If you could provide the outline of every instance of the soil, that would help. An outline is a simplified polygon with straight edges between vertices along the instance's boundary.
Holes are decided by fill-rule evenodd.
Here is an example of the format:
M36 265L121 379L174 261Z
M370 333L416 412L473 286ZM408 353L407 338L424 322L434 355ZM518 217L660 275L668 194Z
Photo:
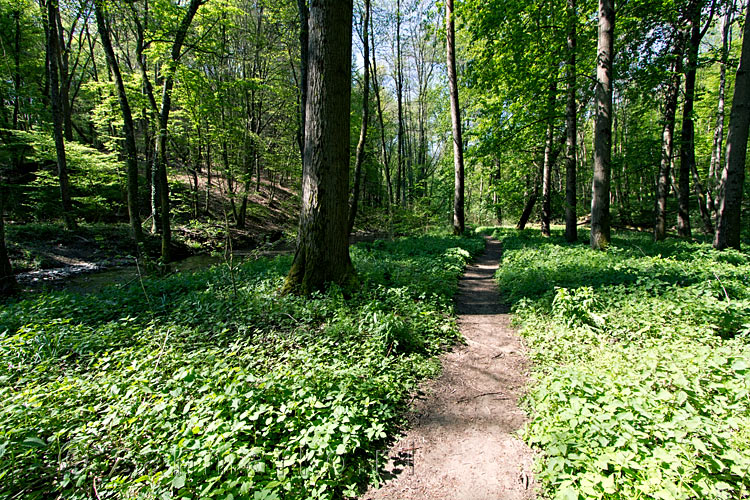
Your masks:
M368 491L361 500L417 500L524 500L535 498L532 472L533 452L515 435L527 418L517 403L524 390L528 364L523 345L510 323L511 319L507 306L500 303L496 284L493 277L501 256L500 242L488 238L486 252L469 267L460 281L456 303L460 329L467 342L441 357L443 371L440 377L426 384L409 415L410 429L392 448L380 477L386 481L381 488Z

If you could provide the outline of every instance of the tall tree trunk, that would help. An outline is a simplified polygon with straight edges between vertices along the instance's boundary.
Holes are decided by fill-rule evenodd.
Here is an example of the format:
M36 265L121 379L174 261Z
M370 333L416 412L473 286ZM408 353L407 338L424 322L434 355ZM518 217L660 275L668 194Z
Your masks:
M553 117L555 105L557 88L556 75L554 75L555 80L550 83L548 101L548 118L545 141L543 165L542 188L541 234L546 237L550 237L551 207L551 196L552 166L551 161L553 141L553 131L554 119Z
M566 199L565 218L566 222L565 237L568 242L578 241L577 226L576 161L577 139L577 115L576 92L576 59L577 23L576 0L568 0L568 11L567 15L569 24L567 40L568 58L566 66L567 74L566 133L566 174L565 183Z
M372 63L373 69L372 73L373 85L375 93L380 134L381 144L381 159L385 175L387 192L387 203L388 213L390 214L392 210L393 196L393 188L391 179L390 164L390 156L387 151L386 144L383 111L378 80L376 56L374 32L373 25L371 16L370 21L372 48Z
M657 187L654 233L654 239L659 242L666 238L666 208L670 184L670 175L673 158L675 118L680 87L680 79L682 70L683 40L682 32L677 31L675 35L670 71L669 82L666 93L663 119L664 121L661 154L661 159Z
M15 29L14 58L14 76L13 80L14 86L14 92L13 125L13 129L19 129L20 95L21 78L20 65L20 44L21 36L20 17L21 13L20 10L15 10L13 14Z
M304 153L306 118L306 111L308 79L308 65L309 57L308 53L309 47L309 12L307 0L297 0L300 25L300 32L299 36L300 46L300 123L298 131L298 140L301 157L303 157Z
M708 211L716 218L718 211L718 201L721 197L721 193L716 191L720 184L721 154L724 130L725 110L725 94L727 61L729 56L732 14L734 9L734 1L732 1L722 18L722 25L721 29L722 37L722 45L720 63L720 70L716 126L714 132L711 158L706 193L706 203Z
M73 212L68 175L66 158L63 119L63 108L60 95L58 59L56 55L59 51L59 41L56 22L58 7L57 0L47 0L47 52L49 56L49 62L48 69L50 85L50 101L52 110L54 135L61 199L63 221L67 229L71 230L76 228L76 223L72 213Z
M683 107L682 125L680 143L680 165L678 185L678 233L680 237L686 238L691 236L691 229L689 216L690 206L690 177L695 167L694 123L693 115L695 96L695 87L698 59L698 52L701 39L700 19L701 15L701 6L699 0L691 0L689 6L689 39L687 47L687 66L685 74L685 93Z
M155 147L153 172L158 189L158 193L160 209L159 225L161 230L161 258L164 263L170 262L171 233L170 220L170 208L169 189L167 175L167 158L166 153L169 115L171 110L171 97L176 66L182 53L182 49L188 30L199 7L203 4L205 0L191 0L177 30L171 50L171 58L167 65L163 84L161 105L159 113L159 128Z
M398 133L397 142L397 164L396 187L396 204L403 205L402 199L405 198L404 177L404 130L403 107L403 76L401 46L401 1L397 0L396 27L396 74L397 108Z
M350 114L351 88L351 45L353 0L315 0L310 4L308 84L305 136L302 204L300 216L298 241L294 259L282 292L306 294L323 289L328 282L348 287L356 282L356 275L350 259L347 232L348 215Z
M0 296L7 296L13 294L16 289L16 281L7 251L5 240L4 215L4 205L5 193L4 186L0 185Z
M750 128L750 21L750 3L748 1L743 31L742 46L739 66L736 75L727 140L725 164L721 181L724 188L724 195L721 200L713 246L718 249L729 247L740 249L741 235L741 214L749 128Z
M123 118L123 130L125 138L125 147L127 171L127 199L129 218L133 237L137 245L143 241L143 237L138 202L138 156L135 135L135 129L131 111L118 62L111 42L109 26L104 16L102 0L95 0L94 5L96 20L103 48L109 65L115 79L119 102Z
M614 0L599 0L598 43L595 126L594 137L594 167L592 187L591 222L590 246L594 249L606 249L610 242L610 186L611 164L612 122L612 76L614 29L615 21Z
M365 148L369 117L369 36L368 32L370 12L370 0L365 0L364 9L363 34L362 38L363 44L364 71L363 82L363 91L362 122L359 139L356 151L355 164L355 174L352 198L350 209L347 234L351 234L354 226L357 213L360 189L362 164L365 156Z
M446 0L446 52L451 113L454 159L454 198L453 221L453 233L457 235L463 234L465 227L464 196L464 175L463 146L460 108L459 104L455 56L455 36L453 0Z

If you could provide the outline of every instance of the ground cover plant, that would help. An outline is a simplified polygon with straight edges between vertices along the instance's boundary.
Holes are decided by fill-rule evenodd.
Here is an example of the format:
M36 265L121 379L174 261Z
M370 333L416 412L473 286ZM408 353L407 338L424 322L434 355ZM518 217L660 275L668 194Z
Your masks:
M534 378L527 400L533 418L524 431L527 442L541 452L537 473L545 498L674 499L713 499L746 498L750 495L750 261L748 254L735 251L715 252L709 245L678 240L653 244L651 234L630 232L616 233L607 252L594 251L583 244L568 245L557 231L552 238L541 238L536 231L495 230L494 235L502 240L505 253L496 275L503 299L511 303L531 352ZM588 243L588 234L582 232L581 240Z
M111 287L90 296L58 291L3 305L0 316L0 498L10 498L320 498L349 496L378 474L373 465L374 452L384 449L416 380L440 371L433 354L459 339L450 301L465 262L484 247L482 239L445 236L425 236L360 244L351 249L362 287L348 298L337 288L307 299L277 294L290 264L290 256L250 261L232 270L226 265L125 287Z

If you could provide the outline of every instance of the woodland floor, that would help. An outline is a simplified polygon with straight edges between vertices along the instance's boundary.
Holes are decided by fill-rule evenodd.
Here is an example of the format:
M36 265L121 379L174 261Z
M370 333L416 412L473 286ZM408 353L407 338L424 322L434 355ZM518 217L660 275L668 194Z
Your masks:
M534 498L534 481L531 473L533 453L515 434L527 417L517 404L527 381L526 373L527 361L520 338L511 326L507 306L500 303L494 276L502 251L500 242L488 238L486 250L466 271L460 281L456 302L460 329L467 343L442 356L443 373L439 378L426 384L409 414L410 428L391 450L381 477L386 482L379 490L372 489L365 494L364 500L388 499L521 500Z

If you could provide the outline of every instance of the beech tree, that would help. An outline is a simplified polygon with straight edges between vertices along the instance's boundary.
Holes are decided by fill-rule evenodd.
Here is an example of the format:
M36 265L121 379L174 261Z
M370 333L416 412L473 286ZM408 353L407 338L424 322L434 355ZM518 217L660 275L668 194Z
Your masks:
M363 88L362 121L359 139L356 150L355 163L354 183L348 223L348 227L347 234L351 234L355 223L360 193L360 186L362 174L362 164L364 160L369 118L369 96L370 76L369 67L370 63L369 56L369 37L368 33L370 21L370 0L365 0L362 27L362 36L364 65Z
M567 43L568 57L566 62L567 84L566 119L566 141L565 220L566 224L565 237L568 242L578 241L577 224L576 165L577 139L577 115L576 92L576 63L577 23L576 0L567 0L567 16L568 26Z
M67 229L71 230L76 228L76 224L72 205L65 147L65 137L63 97L60 92L60 46L59 27L56 21L59 17L58 0L46 0L46 14L45 33L47 40L47 56L48 62L47 66L49 78L49 93L53 122L53 131L55 144L62 213L64 223Z
M594 170L592 186L591 227L590 244L593 249L605 249L609 244L611 238L610 233L610 185L612 129L612 82L614 29L615 19L614 0L599 0L599 19L595 122L594 149Z
M453 232L457 235L463 234L465 221L464 204L464 177L463 144L461 126L461 116L459 104L455 57L455 31L453 15L453 0L446 0L446 47L449 90L450 97L454 160L454 191Z
M349 115L351 96L351 45L353 0L312 0L309 5L309 22L308 81L303 163L302 200L297 247L292 265L283 288L283 292L307 295L314 291L324 289L327 283L349 286L356 284L356 274L350 259L348 237L349 145L350 134Z
M733 99L731 109L729 127L726 143L726 158L721 180L724 194L720 202L716 229L713 246L718 249L729 247L739 249L741 238L741 213L746 163L748 136L750 125L750 21L750 2L747 3L740 60L736 75Z
M136 144L135 129L130 106L123 80L119 64L112 45L109 26L105 16L105 6L102 0L94 0L95 15L98 29L109 67L114 77L117 91L118 99L123 119L123 131L125 138L125 151L127 170L127 203L131 229L136 245L144 240L138 208L138 154Z
M677 29L674 36L670 74L666 90L663 117L664 124L662 138L661 159L657 183L656 204L654 231L654 239L661 242L666 236L667 200L670 187L670 172L673 159L675 119L679 96L682 67L683 45L683 33Z

